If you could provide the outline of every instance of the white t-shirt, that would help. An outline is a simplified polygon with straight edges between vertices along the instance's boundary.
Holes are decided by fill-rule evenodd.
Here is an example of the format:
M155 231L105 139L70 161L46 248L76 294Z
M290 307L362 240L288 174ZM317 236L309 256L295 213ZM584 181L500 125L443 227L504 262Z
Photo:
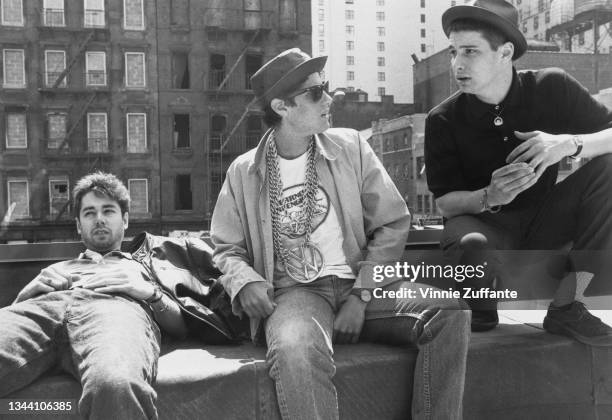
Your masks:
M316 196L315 205L315 210L313 214L311 240L320 250L324 258L325 265L319 277L330 275L335 275L341 278L356 278L348 264L342 248L343 242L343 236L336 212L329 198L329 194L319 185ZM297 158L289 160L279 157L279 168L283 186L282 199L282 205L280 233L285 249L289 250L303 242L306 230L304 207L301 191L304 187L306 166L308 157L308 151ZM286 274L284 264L277 258L275 269L274 282L276 287L283 287L296 283Z

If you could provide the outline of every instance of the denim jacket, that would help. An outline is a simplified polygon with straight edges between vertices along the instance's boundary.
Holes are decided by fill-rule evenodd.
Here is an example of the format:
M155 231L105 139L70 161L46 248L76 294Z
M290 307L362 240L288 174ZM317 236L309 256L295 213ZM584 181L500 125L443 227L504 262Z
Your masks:
M315 136L316 146L316 167L320 185L330 194L330 200L336 211L344 239L342 246L347 262L357 277L354 288L375 287L372 278L372 266L398 261L402 254L410 226L410 216L406 204L379 160L369 145L355 130L334 128ZM265 282L269 288L273 288L274 257L271 219L265 161L270 130L264 136L257 147L238 157L230 166L214 210L211 228L211 237L215 246L213 260L223 274L219 280L230 296L234 313L239 315L242 311L240 301L236 298L241 289L250 282ZM257 331L259 320L251 320L251 336ZM387 284L379 282L376 286Z

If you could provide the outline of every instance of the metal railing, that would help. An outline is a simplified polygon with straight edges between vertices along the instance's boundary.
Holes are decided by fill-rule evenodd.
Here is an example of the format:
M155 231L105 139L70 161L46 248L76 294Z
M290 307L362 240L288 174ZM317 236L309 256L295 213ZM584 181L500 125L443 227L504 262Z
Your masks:
M233 72L225 82L221 90L247 90L251 89L249 77L239 72ZM226 77L229 70L222 69L224 70L210 70L208 78L208 88L212 90L217 90Z
M226 30L246 30L271 29L273 25L274 11L249 10L222 8L206 8L204 15L204 26L212 28L218 28Z
M62 74L63 70L61 71L44 72L44 76L45 86L48 87L53 87L56 81L61 74ZM67 85L67 77L66 75L61 82L58 87L66 87Z
M107 82L107 76L106 71L95 70L91 70L86 72L86 86L106 86Z
M89 137L88 140L88 146L87 151L91 153L108 153L109 149L108 148L108 138L93 138Z

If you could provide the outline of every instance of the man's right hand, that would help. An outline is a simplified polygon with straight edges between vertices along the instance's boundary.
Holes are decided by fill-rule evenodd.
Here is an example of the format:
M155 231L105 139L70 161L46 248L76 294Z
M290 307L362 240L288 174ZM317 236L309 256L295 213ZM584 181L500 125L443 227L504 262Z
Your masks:
M526 190L532 186L537 182L538 178L532 167L528 164L524 162L512 163L504 166L493 172L490 184L487 191L488 203L490 206L505 205L513 201L518 194Z
M53 268L45 268L40 273L37 277L36 277L21 290L14 302L15 303L23 301L39 295L59 290L65 290L70 288L72 284L72 278L70 275L66 276L63 275Z
M242 288L238 294L242 307L246 314L251 318L266 318L275 310L276 305L268 294L269 287L263 282L262 281L249 283Z

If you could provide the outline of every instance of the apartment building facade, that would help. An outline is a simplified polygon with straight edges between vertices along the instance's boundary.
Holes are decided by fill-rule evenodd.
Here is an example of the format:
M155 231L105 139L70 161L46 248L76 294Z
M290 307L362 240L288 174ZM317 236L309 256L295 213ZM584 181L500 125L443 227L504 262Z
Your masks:
M115 173L128 185L132 199L129 234L142 230L163 233L177 229L206 230L228 163L257 142L264 129L261 110L244 111L254 96L247 79L262 63L284 49L296 46L308 51L310 44L310 1L300 0L210 0L206 1L172 0L42 0L38 1L0 0L0 137L0 242L19 240L30 241L74 239L75 233L70 196L75 181L85 174L98 169Z
M412 77L412 65L415 60L419 60L447 46L448 42L443 32L440 19L443 11L452 5L463 3L465 1L437 0L312 0L312 50L315 55L329 55L325 70L325 74L333 88L345 88L350 91L359 90L367 92L371 101L381 101L385 95L393 95L395 103L409 103L413 102Z

